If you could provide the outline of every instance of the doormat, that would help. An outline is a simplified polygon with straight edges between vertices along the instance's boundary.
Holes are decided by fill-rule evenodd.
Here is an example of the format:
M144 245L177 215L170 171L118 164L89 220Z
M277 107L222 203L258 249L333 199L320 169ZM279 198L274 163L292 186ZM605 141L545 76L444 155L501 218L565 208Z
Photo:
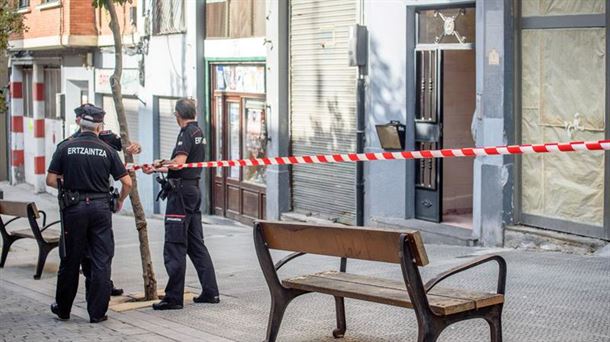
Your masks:
M159 299L155 300L148 301L144 301L144 292L138 292L124 295L120 296L111 297L109 305L109 309L115 312L122 312L150 307L154 304L159 302L164 297L165 293L163 289L159 289L157 292ZM193 298L197 296L195 293L189 291L185 291L184 296L184 301L187 302L192 301Z

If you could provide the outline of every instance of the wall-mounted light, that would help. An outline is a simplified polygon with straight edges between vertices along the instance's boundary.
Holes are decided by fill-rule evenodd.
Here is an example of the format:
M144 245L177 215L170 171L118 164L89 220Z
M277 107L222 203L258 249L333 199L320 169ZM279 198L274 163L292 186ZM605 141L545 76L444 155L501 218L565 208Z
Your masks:
M405 146L405 136L406 126L398 121L390 121L389 123L385 124L376 125L376 131L382 147L385 150L391 150L400 151L404 150Z

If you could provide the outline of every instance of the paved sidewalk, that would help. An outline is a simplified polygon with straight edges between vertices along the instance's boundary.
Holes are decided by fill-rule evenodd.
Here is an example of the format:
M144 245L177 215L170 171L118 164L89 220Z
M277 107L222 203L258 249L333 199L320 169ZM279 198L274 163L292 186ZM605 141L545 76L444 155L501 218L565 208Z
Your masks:
M89 325L82 284L77 298L72 321L58 322L47 308L54 296L58 256L56 250L51 253L41 280L32 280L37 250L34 241L21 241L15 244L4 269L0 269L0 341L88 341L92 340L167 341L260 341L264 338L270 298L255 255L250 228L239 225L205 225L206 242L215 262L222 300L219 305L187 304L182 311L158 312L148 308L120 313L109 312L110 320L98 325ZM610 259L559 253L427 245L431 264L421 270L425 279L441 271L482 254L499 253L508 260L507 298L503 319L505 341L580 341L585 342L610 341ZM348 330L344 341L416 341L417 325L413 311L347 299L346 304ZM334 326L334 302L332 297L314 294L297 298L288 309L280 333L279 341L334 341L331 333ZM137 236L131 216L115 215L114 222L116 248L113 266L113 281L128 292L139 292L142 285ZM489 341L488 327L483 320L458 323L445 331L439 341ZM448 284L457 287L491 290L495 287L496 266L488 265L448 280ZM296 260L282 270L282 276L338 268L338 261L334 258L306 256ZM149 231L154 264L160 289L164 287L166 279L162 258L163 233L162 220L149 219ZM6 199L35 200L39 207L53 213L52 218L57 217L55 201L52 195L33 195L29 186L10 187L0 183ZM400 268L394 265L349 260L348 269L352 272L396 279L401 277ZM196 293L200 287L193 268L189 265L186 284Z

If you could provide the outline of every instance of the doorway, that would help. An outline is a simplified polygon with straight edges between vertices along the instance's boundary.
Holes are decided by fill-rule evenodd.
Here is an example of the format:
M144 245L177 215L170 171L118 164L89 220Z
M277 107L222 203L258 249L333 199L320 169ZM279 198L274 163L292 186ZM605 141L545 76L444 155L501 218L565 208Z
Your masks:
M415 131L414 142L416 150L469 147L475 145L471 132L471 124L476 102L475 17L475 9L471 7L461 8L428 9L415 11L417 34L414 54L415 60L415 110L414 121ZM415 218L465 228L472 230L473 187L473 158L448 158L446 159L423 159L415 162L415 197L414 210Z
M264 65L212 65L212 84L214 88L211 101L213 136L212 153L211 160L231 160L261 158L267 157L267 139L264 82ZM233 166L212 169L212 197L214 214L230 218L250 225L255 219L265 219L266 166Z

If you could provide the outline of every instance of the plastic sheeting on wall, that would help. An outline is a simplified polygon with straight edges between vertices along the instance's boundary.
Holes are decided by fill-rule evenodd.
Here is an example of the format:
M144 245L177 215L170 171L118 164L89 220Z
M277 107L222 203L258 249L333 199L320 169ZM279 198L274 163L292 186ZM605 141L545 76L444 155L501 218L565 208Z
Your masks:
M522 36L522 143L536 143L577 140L596 140L604 138L605 122L605 29L563 29L559 30L524 30ZM604 175L604 152L545 155L533 155L523 156L522 173L522 209L525 213L602 226L603 221ZM575 124L579 129L567 131L567 124L574 124L576 112L581 120Z
M522 12L523 16L544 16L563 15L586 14L602 14L605 12L606 4L605 5L606 0L522 0Z

